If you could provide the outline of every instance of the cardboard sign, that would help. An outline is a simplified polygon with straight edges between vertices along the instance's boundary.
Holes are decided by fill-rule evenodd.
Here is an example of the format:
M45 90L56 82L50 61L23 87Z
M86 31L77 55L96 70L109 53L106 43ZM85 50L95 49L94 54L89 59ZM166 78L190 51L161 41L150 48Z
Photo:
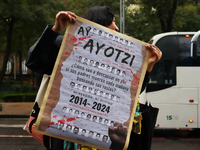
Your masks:
M115 146L120 145L122 149L127 149L135 111L142 84L146 70L147 64L149 58L145 43L112 30L79 17L77 17L76 23L70 24L67 28L49 84L46 91L41 109L35 127L35 131L43 134L74 142L88 146L94 147L100 149L112 149L114 144Z

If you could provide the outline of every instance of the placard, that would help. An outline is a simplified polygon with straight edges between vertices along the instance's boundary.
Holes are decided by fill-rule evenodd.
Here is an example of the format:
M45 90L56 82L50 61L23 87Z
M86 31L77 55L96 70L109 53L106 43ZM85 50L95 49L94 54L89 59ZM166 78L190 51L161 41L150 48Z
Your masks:
M127 149L130 133L132 128L132 124L137 103L145 73L149 56L146 47L147 43L135 39L79 17L77 17L76 23L68 25L53 71L41 108L34 131L47 135L101 149L112 149L114 144L122 149Z

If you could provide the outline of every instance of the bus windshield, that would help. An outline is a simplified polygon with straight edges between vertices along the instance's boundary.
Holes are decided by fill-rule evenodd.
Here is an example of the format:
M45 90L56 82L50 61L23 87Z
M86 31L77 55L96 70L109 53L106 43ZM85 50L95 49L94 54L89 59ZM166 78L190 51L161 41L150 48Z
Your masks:
M155 45L161 50L163 55L160 61L157 63L155 65L150 76L151 79L149 85L148 83L147 92L164 89L165 88L176 85L176 66L193 66L194 64L193 58L190 55L191 39L193 35L187 35L189 36L181 35L168 35L161 38L155 43L152 43Z

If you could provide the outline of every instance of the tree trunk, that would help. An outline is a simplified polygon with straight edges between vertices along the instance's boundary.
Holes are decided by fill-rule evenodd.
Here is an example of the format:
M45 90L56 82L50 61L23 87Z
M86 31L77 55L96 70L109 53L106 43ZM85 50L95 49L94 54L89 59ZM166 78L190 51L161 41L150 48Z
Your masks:
M12 32L14 24L14 21L12 17L11 20L9 24L8 23L9 27L7 33L7 39L6 52L4 58L4 60L1 72L0 73L0 91L1 89L2 85L5 74L6 69L8 60L10 55L11 50L12 36Z
M20 86L20 93L23 93L23 82L22 69L22 53L19 49L18 53L19 55L19 72Z
M161 19L159 19L160 21L162 32L171 32L173 28L174 24L173 21L174 23L174 18L178 3L178 2L177 0L173 0L173 2L171 8L168 13L167 17L166 18L162 18L163 16L162 11L163 10L159 9L158 13L158 17Z

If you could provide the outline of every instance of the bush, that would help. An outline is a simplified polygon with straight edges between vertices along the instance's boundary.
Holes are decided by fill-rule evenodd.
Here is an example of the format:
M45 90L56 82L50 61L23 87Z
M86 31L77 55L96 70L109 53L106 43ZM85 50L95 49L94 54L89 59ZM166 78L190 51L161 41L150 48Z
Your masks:
M2 95L1 99L5 101L6 102L34 102L36 97L36 93L32 93L30 94L12 94Z
M20 91L20 85L21 87L20 82L20 81L8 79L7 79L3 81L1 92L6 93L19 93ZM24 93L31 92L31 85L29 83L25 82L23 82L23 91Z

